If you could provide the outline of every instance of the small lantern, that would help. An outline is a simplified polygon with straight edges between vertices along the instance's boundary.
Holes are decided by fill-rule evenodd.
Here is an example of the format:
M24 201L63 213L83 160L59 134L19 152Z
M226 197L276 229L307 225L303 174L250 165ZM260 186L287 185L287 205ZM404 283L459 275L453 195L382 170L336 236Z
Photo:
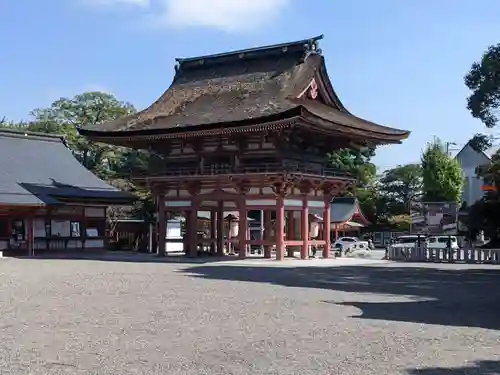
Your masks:
M226 218L226 219L229 223L229 237L232 238L237 237L239 232L239 225L238 218L231 214L229 214Z
M319 233L319 226L318 222L314 221L313 220L310 224L310 234L311 238L315 238L318 237Z
M239 224L237 221L234 221L230 222L230 237L233 238L238 236L239 230Z
M318 237L319 233L319 221L323 220L316 215L309 215L309 219L310 223L309 225L310 231L310 236L311 238L315 238Z

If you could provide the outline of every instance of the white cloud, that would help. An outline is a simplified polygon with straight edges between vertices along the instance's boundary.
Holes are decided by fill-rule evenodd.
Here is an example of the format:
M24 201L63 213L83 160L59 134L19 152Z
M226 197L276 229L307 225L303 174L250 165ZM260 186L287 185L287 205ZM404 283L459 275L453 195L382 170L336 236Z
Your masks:
M163 0L165 4L164 13L162 17L166 25L177 28L200 27L207 27L232 32L253 30L266 24L274 18L287 4L289 0Z
M98 7L114 8L119 9L126 6L133 6L143 8L146 23L150 25L173 28L188 28L197 27L218 29L228 32L237 32L254 30L267 24L278 15L280 11L288 5L291 0L80 0L86 4Z

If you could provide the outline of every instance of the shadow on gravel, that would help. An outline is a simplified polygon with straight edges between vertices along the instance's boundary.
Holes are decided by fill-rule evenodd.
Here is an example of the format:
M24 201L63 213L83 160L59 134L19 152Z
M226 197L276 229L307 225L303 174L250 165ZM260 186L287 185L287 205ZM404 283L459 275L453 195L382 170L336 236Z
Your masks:
M238 260L238 256L227 256L223 257L211 256L202 256L195 258L190 258L181 253L175 254L170 254L164 257L159 257L155 254L145 253L126 252L114 251L107 251L103 252L88 252L84 253L80 252L72 253L64 252L46 252L48 253L39 252L32 257L24 256L10 256L10 258L29 260L84 260L110 262L141 263L165 263L188 264L206 264L210 263L234 261Z
M318 288L353 293L367 293L387 295L399 295L408 297L408 302L360 302L354 295L352 301L338 303L334 301L322 301L326 303L353 306L361 310L360 314L352 317L357 318L399 321L443 325L477 327L489 329L500 329L500 268L480 269L441 269L426 267L343 266L330 268L326 267L303 267L299 268L271 267L246 267L226 265L214 266L194 266L181 271L195 276L209 279L266 283L289 287Z
M465 366L452 368L441 368L437 367L418 369L413 369L407 370L407 373L411 375L462 375L466 374L473 375L500 375L500 361L479 361L469 366Z

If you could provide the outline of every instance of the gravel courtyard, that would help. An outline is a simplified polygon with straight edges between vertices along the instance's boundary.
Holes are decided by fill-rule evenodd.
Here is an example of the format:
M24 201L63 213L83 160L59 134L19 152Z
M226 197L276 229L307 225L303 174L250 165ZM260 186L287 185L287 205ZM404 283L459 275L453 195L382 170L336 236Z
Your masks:
M500 267L488 266L393 264L381 261L371 263L353 260L315 267L314 260L305 267L296 267L297 261L271 267L264 261L200 262L174 261L157 262L150 258L132 259L127 261L99 260L0 259L0 374L184 374L188 375L217 374L329 374L357 375L408 374L435 375L478 374L500 374Z

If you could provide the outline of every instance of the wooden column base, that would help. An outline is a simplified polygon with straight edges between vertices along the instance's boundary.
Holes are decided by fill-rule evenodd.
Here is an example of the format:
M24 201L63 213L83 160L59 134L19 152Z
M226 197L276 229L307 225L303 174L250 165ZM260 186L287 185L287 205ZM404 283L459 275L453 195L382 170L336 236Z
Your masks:
M276 226L275 230L276 236L276 260L283 260L284 258L284 227L285 223L284 216L285 218L284 203L284 199L282 195L278 195L277 198L276 221Z
M266 240L270 240L271 238L272 226L272 215L271 217L272 212L268 210L264 210L264 239ZM272 246L270 245L264 245L264 258L269 259L272 257Z
M302 211L301 212L301 235L303 243L301 248L300 259L309 259L309 211L307 198L304 198Z

